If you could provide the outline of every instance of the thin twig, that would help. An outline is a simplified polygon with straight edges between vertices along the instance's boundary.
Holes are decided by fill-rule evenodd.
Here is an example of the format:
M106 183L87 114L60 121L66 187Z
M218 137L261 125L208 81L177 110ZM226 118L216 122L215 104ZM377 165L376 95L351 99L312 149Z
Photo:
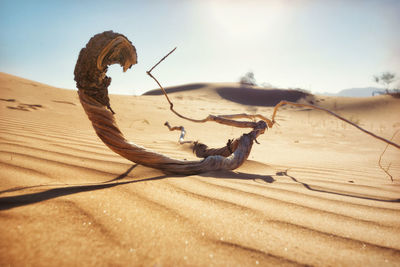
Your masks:
M186 132L183 126L177 126L171 127L168 121L167 121L163 124L166 126L167 126L170 131L174 131L176 130L181 131L180 137L179 138L179 142L180 144L193 143L193 141L186 141L184 140L186 133Z
M170 110L179 117L193 122L200 123L204 123L208 121L214 121L221 124L228 125L241 128L255 128L258 124L255 122L236 121L229 119L229 117L234 118L234 116L240 116L243 118L253 118L257 117L261 119L266 122L267 122L268 126L272 126L272 122L263 116L261 115L248 115L244 114L232 115L227 115L219 116L209 115L208 117L199 120L190 118L183 115L174 110L174 106L171 100L170 100L166 91L157 79L152 75L151 71L177 49L174 48L148 71L147 73L158 85L162 91L170 105Z
M167 128L168 126L169 131L176 131L174 130L184 131L184 127L182 126L173 126L172 128L167 120L164 124Z
M388 166L386 170L381 164L382 158L387 149L389 145L388 143L385 148L381 154L379 158L378 164L381 169L389 176L392 182L393 182L393 176L389 173L389 169L391 165L391 162ZM397 134L400 130L397 130L393 135L391 139L391 142Z
M159 61L159 62L154 65L148 72L150 72L156 67L163 61L178 48L176 47L174 48L166 55L160 60Z
M243 113L239 114L223 115L221 115L217 116L220 118L232 119L235 118L249 119L255 121L256 118L260 119L266 122L269 128L270 128L273 126L273 122L269 119L262 115L258 114L250 114Z
M375 134L363 128L352 122L333 112L327 109L309 104L304 104L287 101L280 101L274 108L273 114L272 117L272 122L275 123L274 119L277 111L282 105L289 105L303 107L307 107L319 110L324 111L347 123L353 126L367 134L371 136L397 148L400 149L400 145L393 142L389 140Z
M160 83L151 73L152 70L156 67L163 61L171 54L175 51L177 47L176 47L173 49L166 55L153 66L150 70L146 72L158 85L162 91L165 96L167 100L170 105L170 110L176 114L178 116L184 119L186 119L195 122L205 122L205 120L195 120L184 116L180 114L173 109L173 104L171 100L169 99L168 95L163 87Z
M150 70L146 72L150 77L154 79L161 89L166 97L168 102L169 102L171 110L173 108L173 104L170 100L165 90L158 81L151 73L152 70L156 67L163 61L171 54L175 51L177 47L176 47L173 49L166 55L153 66Z

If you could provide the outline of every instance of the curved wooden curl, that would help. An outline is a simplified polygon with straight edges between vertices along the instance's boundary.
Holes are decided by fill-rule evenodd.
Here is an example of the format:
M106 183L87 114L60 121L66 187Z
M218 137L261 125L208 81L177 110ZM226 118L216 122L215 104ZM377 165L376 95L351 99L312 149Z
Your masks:
M121 34L115 33L111 31L107 31L96 35L90 39L85 48L81 50L74 71L80 101L97 135L111 150L133 162L160 170L166 173L170 173L188 175L217 170L232 170L238 168L247 159L252 147L254 140L267 129L267 124L263 121L248 123L243 127L250 127L254 129L247 134L243 134L240 138L234 140L235 145L228 155L224 149L213 150L208 155L202 154L206 158L198 161L190 161L174 159L169 157L139 146L127 141L118 127L114 117L114 113L111 108L108 96L108 87L111 82L111 78L107 77L106 73L109 65L119 63L123 68L124 72L137 62L137 58L136 49L128 39ZM223 118L210 118L218 122L229 119ZM198 144L194 149L204 149L204 146Z
M150 72L177 48L171 51L146 73L155 80L163 92L170 105L170 110L179 117L194 122L202 123L210 121L241 128L252 128L253 130L247 134L243 134L240 138L228 141L226 146L218 149L210 149L206 145L192 141L194 153L199 157L205 157L199 161L189 161L173 159L166 156L136 145L126 140L116 124L109 101L107 89L111 82L111 78L106 76L108 65L119 63L123 68L124 72L137 62L136 49L124 35L110 31L106 31L91 38L85 48L81 50L74 72L77 85L80 101L98 136L109 148L118 154L136 163L158 169L164 172L187 175L216 170L231 170L237 168L247 159L252 147L253 141L257 142L256 138L274 125L276 113L281 106L288 105L311 108L324 111L349 124L369 135L399 149L400 145L366 130L352 122L329 110L314 105L291 102L283 100L274 107L271 120L259 114L253 115L244 114L222 115L218 116L210 115L204 119L193 119L185 116L176 111L165 90ZM253 121L237 121L233 119L247 119Z

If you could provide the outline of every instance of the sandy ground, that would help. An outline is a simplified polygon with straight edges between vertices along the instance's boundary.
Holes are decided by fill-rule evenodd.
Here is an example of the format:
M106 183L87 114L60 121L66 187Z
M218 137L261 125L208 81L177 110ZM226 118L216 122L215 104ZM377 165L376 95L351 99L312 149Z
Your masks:
M254 145L248 161L240 168L231 172L215 172L183 177L165 175L159 171L135 164L113 153L98 139L80 104L75 91L59 89L0 72L0 266L77 266L112 265L175 266L264 266L268 265L371 266L400 266L400 151L390 147L382 158L383 167L389 166L394 182L379 168L378 161L385 144L324 113L304 109L285 107L278 115L279 127L271 129L259 138L260 145ZM135 143L179 159L195 159L188 146L178 144L179 133L168 131L163 122L185 126L188 140L199 140L213 147L223 146L228 139L240 136L243 130L211 123L197 124L181 120L170 112L164 96L111 96L111 101L121 131ZM236 84L197 84L179 88L170 96L179 112L195 118L202 118L209 114L259 113L269 117L271 113L271 92L262 93L256 97L238 97L240 87ZM316 96L313 100L315 104L330 108L377 134L389 139L400 126L400 100L387 96L360 99ZM400 144L400 134L393 140ZM249 99L244 104L236 99Z

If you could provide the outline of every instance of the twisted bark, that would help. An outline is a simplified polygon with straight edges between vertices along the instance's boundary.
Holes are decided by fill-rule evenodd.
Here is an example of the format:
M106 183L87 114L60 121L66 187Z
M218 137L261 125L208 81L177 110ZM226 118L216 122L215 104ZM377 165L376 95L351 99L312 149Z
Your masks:
M161 170L167 173L183 174L187 175L216 170L231 170L240 166L247 158L251 150L253 141L268 128L272 128L275 123L275 117L279 108L284 105L290 105L311 108L324 111L348 123L367 134L399 149L400 145L372 133L331 111L317 106L286 101L282 101L274 107L271 120L261 115L236 114L232 115L222 115L218 116L210 115L206 118L201 120L189 118L175 111L172 103L163 88L151 72L156 66L175 50L173 50L146 73L155 80L162 90L170 105L170 110L178 116L189 121L202 123L210 121L241 128L253 128L248 134L243 134L240 138L228 141L227 146L217 149L212 149L201 143L193 142L194 151L198 157L205 157L199 161L188 161L169 158L169 157L136 145L127 141L116 124L108 96L108 87L111 82L111 78L106 76L108 65L119 63L123 68L124 72L137 62L136 49L126 37L120 34L109 31L95 35L81 51L74 70L80 101L98 136L109 148L118 154L136 163ZM254 121L237 121L232 119L249 119ZM257 122L253 120L261 119Z
M95 35L81 51L74 72L80 101L97 135L111 150L133 162L146 166L158 169L166 173L170 173L187 175L216 170L231 170L237 168L247 159L252 147L253 142L261 133L262 135L267 127L265 121L253 122L251 124L253 130L234 141L237 145L235 150L226 157L219 155L207 156L205 159L197 161L190 161L174 159L150 150L127 141L118 127L115 120L108 96L108 88L112 79L106 76L108 66L114 64L119 63L123 68L124 72L137 62L137 58L136 49L126 37L120 34L108 31ZM238 123L239 127L244 124ZM249 127L249 123L245 126ZM218 122L222 120L217 119Z

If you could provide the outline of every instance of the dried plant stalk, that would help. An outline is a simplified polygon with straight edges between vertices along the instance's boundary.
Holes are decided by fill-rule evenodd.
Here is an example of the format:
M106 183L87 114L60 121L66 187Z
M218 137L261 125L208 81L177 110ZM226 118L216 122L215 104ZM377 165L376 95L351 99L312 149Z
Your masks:
M274 125L275 121L275 117L279 108L284 105L290 105L300 107L306 107L314 109L323 111L351 125L365 133L373 137L399 149L400 149L400 145L393 142L392 141L377 135L361 127L347 119L329 110L315 105L298 103L287 101L283 100L285 101L280 101L274 108L272 116L272 122Z
M236 146L235 150L226 157L219 155L209 156L202 160L198 161L189 161L173 159L167 156L160 154L139 146L127 141L117 126L109 101L108 94L108 87L112 79L106 76L107 69L109 65L119 63L125 71L138 62L135 48L127 38L120 34L109 31L98 34L91 38L86 47L81 50L74 72L77 85L80 101L98 136L109 148L118 154L136 163L155 168L167 173L183 174L187 175L216 170L231 170L237 168L247 159L252 147L253 141L261 134L263 134L267 126L263 121L247 123L233 121L223 118L215 118L212 116L208 119L222 123L228 123L233 126L253 128L253 130L246 134L235 140Z
M393 177L389 172L390 166L391 168L391 163L389 163L388 167L386 169L382 166L381 161L382 163L382 158L386 151L389 145L388 143L385 147L385 148L382 152L379 158L378 164L381 169L388 175L392 182L393 182ZM395 136L399 133L400 130L397 130L393 135L391 139L391 141L393 140Z

